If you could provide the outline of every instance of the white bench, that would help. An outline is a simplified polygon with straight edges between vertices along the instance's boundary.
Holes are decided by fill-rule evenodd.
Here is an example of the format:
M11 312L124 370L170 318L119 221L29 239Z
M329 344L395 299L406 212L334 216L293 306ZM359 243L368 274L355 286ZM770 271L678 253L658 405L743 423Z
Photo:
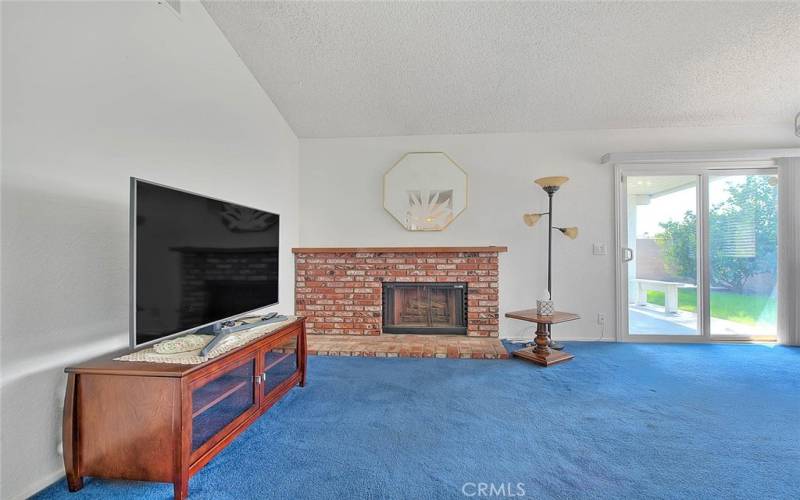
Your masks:
M638 297L637 304L642 306L647 305L647 291L660 291L665 293L665 313L674 314L678 313L678 289L683 288L696 288L696 286L688 283L672 282L636 278L634 281L637 283L638 293Z

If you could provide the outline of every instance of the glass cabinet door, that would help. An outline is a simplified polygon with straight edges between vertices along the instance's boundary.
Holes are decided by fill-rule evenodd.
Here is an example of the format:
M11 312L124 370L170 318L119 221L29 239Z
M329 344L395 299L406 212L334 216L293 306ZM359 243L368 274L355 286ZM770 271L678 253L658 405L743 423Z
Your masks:
M266 352L264 356L264 374L263 393L265 396L283 382L290 378L298 370L297 335L293 335L288 338L281 344Z
M257 395L255 391L256 359L255 355L242 362L221 371L212 379L200 382L197 386L192 388L192 453L196 452L207 443L216 442L214 438L240 417L255 409L258 404Z

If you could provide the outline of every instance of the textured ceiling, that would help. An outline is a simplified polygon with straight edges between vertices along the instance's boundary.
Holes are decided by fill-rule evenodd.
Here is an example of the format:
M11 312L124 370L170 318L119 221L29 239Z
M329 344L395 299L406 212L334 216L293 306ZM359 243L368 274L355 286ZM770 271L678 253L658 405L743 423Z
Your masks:
M800 3L503 3L403 2L375 3L203 2L209 12L299 137L333 137L681 126L725 125L786 122L788 128L800 107Z

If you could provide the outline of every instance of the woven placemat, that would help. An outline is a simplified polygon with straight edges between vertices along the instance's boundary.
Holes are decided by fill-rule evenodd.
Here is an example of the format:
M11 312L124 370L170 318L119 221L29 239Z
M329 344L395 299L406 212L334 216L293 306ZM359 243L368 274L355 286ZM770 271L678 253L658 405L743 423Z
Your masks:
M207 356L199 355L202 348L190 351L172 354L162 354L157 352L151 347L116 358L117 361L149 362L156 363L187 364L200 364L242 346L279 329L296 320L296 316L288 316L285 321L269 324L230 334L209 352ZM214 337L209 335L207 343Z

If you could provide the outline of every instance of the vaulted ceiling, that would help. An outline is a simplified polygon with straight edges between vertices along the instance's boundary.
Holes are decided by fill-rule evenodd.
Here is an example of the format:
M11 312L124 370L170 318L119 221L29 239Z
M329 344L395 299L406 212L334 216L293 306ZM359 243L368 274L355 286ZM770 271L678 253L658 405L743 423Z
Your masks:
M299 137L330 137L722 125L790 122L800 109L800 3L612 3L340 2L203 2L207 10Z

